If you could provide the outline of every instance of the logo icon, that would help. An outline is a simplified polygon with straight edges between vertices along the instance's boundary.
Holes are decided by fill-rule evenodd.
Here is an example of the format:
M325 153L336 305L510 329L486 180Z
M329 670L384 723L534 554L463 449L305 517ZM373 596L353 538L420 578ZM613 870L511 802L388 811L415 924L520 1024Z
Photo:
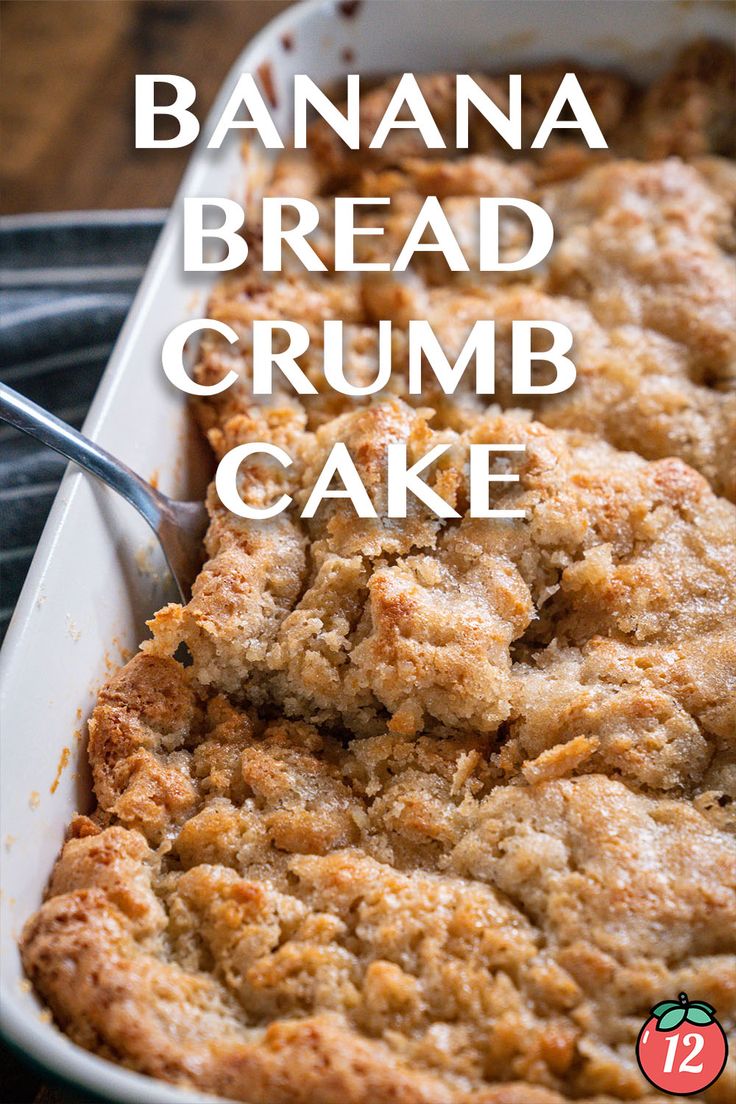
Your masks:
M668 1094L685 1096L701 1092L716 1081L724 1069L728 1053L727 1039L711 1005L702 1001L690 1001L685 993L680 993L678 999L660 1002L651 1009L650 1016L641 1028L636 1045L636 1055L640 1069L649 1082L658 1089Z

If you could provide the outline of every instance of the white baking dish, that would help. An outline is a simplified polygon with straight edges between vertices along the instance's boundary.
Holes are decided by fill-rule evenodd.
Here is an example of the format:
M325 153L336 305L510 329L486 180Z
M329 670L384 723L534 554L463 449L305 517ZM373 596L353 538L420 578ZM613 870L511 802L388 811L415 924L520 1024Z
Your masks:
M74 1046L49 1023L21 974L16 939L24 921L39 905L45 883L72 814L91 803L81 734L97 688L115 663L144 636L144 619L168 598L160 558L143 523L129 507L73 468L67 472L45 529L7 637L1 660L2 773L0 839L3 877L1 951L3 1033L12 1044L56 1076L109 1100L137 1102L204 1100L121 1069ZM618 67L636 77L651 79L684 41L703 33L729 39L733 29L730 4L661 2L624 3L619 0L368 0L356 5L319 0L295 6L277 19L244 50L227 80L203 137L207 137L237 74L268 64L279 101L277 122L286 122L289 78L299 71L326 82L350 72L493 69L560 56ZM147 477L157 476L162 489L181 497L199 492L207 476L207 459L189 424L182 396L165 381L158 362L163 338L177 322L203 311L207 282L182 275L181 204L183 195L243 195L245 171L236 139L217 153L198 146L85 424L85 431Z

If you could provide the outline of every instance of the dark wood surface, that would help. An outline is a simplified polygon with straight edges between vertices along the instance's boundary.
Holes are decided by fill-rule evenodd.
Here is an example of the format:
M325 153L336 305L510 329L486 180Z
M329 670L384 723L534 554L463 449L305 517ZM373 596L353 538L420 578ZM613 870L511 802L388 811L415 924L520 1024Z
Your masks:
M190 78L198 88L197 112L203 117L235 57L260 28L287 5L290 0L4 0L0 5L1 52L0 57L0 208L4 214L94 208L166 207L171 201L191 150L135 151L133 141L134 74L141 72L176 73ZM57 1104L83 1101L60 1092L4 1048L0 1048L0 1099L6 1104Z
M101 208L167 207L192 150L135 150L133 136L134 74L175 72L192 80L198 90L197 108L200 119L211 104L225 74L245 44L267 21L289 5L285 0L5 0L0 6L3 51L0 57L0 121L2 136L0 195L3 213Z

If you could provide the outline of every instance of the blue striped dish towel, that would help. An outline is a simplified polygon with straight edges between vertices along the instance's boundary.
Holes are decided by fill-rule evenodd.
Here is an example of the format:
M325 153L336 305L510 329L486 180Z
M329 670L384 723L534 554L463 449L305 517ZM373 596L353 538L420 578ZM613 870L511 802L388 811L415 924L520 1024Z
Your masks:
M165 211L147 210L12 216L0 220L0 379L74 426L80 428L165 218ZM67 461L0 421L0 640L5 632Z

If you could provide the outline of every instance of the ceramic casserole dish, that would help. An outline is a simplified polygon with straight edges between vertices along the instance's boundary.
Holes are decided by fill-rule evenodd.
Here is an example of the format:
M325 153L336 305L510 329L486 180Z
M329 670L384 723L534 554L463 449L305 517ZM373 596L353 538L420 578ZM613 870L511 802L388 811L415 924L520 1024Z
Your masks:
M167 382L159 365L162 340L179 321L204 313L209 279L182 273L182 206L184 196L241 196L250 170L236 138L218 151L206 150L206 143L239 72L268 73L278 101L273 116L287 131L288 85L294 73L305 72L318 82L330 83L350 71L371 74L408 71L504 69L561 57L617 68L635 79L650 80L670 62L681 44L702 34L727 39L732 28L730 4L710 3L532 0L366 0L362 3L310 0L282 13L241 53L226 81L197 147L84 426L85 432L170 494L180 498L200 495L211 473L205 449L189 421L184 397ZM0 797L2 1031L7 1042L34 1062L86 1095L119 1102L205 1101L97 1058L76 1047L52 1025L23 976L16 941L26 918L37 908L72 814L90 807L91 794L84 753L84 724L101 683L145 634L144 620L172 596L161 557L141 519L123 501L72 467L66 473L35 556L1 656L2 787Z

